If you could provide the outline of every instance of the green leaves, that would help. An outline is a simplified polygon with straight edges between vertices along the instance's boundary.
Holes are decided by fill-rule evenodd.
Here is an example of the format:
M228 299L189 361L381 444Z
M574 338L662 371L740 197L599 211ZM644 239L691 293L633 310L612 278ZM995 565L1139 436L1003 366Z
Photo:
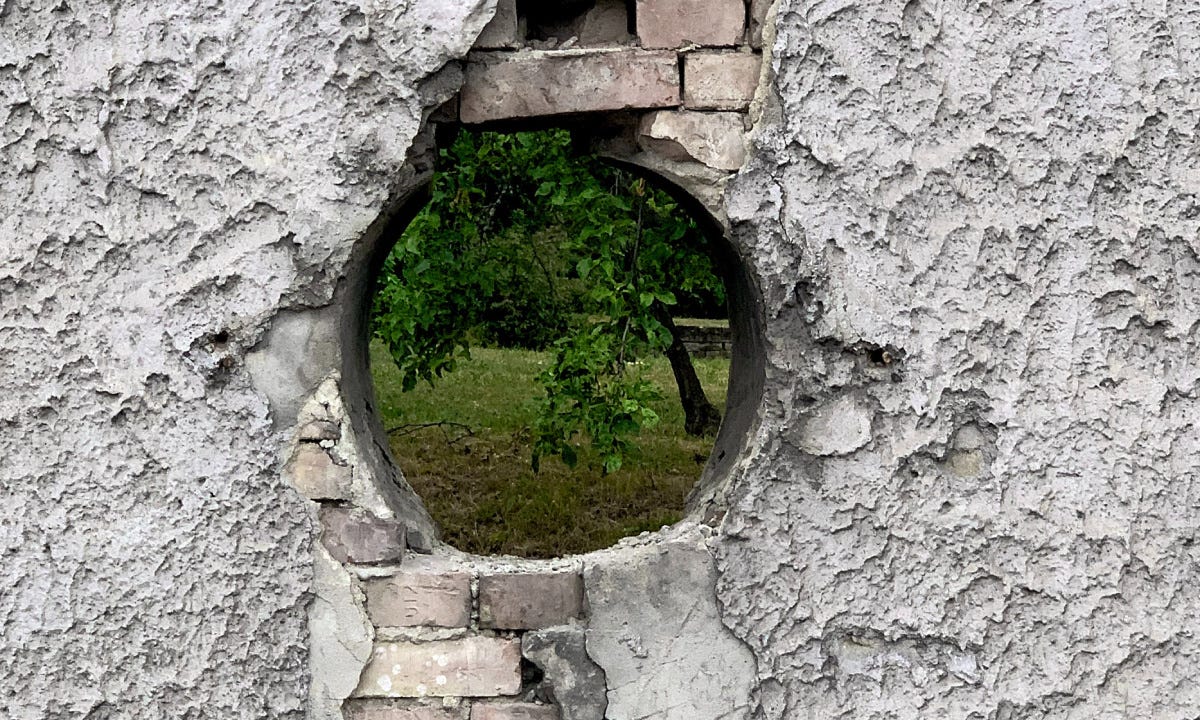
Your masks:
M406 390L451 372L473 343L480 341L533 348L553 347L556 362L539 378L546 391L535 433L534 465L544 456L558 455L568 466L579 462L581 443L590 445L606 472L615 471L634 448L632 437L659 420L647 404L657 394L632 371L638 358L667 347L671 335L650 313L655 303L676 306L681 293L690 307L720 307L724 288L714 272L705 237L670 197L637 178L600 162L599 157L575 154L567 131L536 133L460 133L453 145L440 152L441 166L433 179L430 204L414 219L389 256L375 297L374 333L384 341L400 369Z
M583 434L607 473L619 469L623 458L635 448L630 438L642 430L657 424L658 417L648 404L660 398L655 386L643 378L628 374L620 355L622 348L619 336L614 327L598 324L582 328L555 344L555 362L538 379L546 390L534 431L534 469L538 467L541 457L557 455L569 466L574 467L578 459L576 435Z

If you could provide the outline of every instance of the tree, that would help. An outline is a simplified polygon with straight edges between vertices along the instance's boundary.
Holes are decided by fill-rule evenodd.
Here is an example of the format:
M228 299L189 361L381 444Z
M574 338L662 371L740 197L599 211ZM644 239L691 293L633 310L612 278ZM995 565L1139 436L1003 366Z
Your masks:
M546 390L534 435L534 464L546 455L559 455L571 466L577 461L576 438L581 432L597 452L606 471L618 469L638 430L658 422L648 403L657 396L653 386L627 371L631 362L651 352L665 352L672 365L691 435L715 431L721 416L705 395L669 312L683 296L690 307L724 304L723 286L713 269L706 237L667 194L591 155L576 153L565 130L537 133L463 133L440 154L443 167L434 177L429 205L414 219L390 255L376 296L375 333L386 343L403 376L406 389L444 375L479 340L551 350L555 361L539 379Z

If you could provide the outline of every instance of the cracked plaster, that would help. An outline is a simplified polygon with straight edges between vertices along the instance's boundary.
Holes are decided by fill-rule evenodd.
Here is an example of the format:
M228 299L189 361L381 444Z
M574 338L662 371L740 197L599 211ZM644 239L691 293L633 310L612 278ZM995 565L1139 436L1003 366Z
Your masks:
M718 546L723 617L759 659L756 718L1193 718L1200 712L1197 517L1197 322L1200 315L1200 143L1200 7L1193 3L962 3L910 2L780 3L772 64L775 92L765 100L747 168L728 185L727 209L736 239L754 264L766 303L767 379L753 454L734 474Z
M727 186L726 214L764 303L765 388L749 444L717 496L730 507L714 539L719 617L743 642L758 672L743 714L756 718L1193 718L1200 707L1197 582L1197 376L1200 8L1184 2L951 3L879 0L825 4L780 0L763 32L774 52L762 71L774 90L758 95L747 167ZM348 367L339 338L349 316L322 317L338 291L364 281L352 271L422 179L419 121L456 89L456 65L493 10L491 2L255 3L231 6L0 1L0 347L0 701L0 716L30 718L300 718L311 710L307 612L315 593L345 600L345 576L324 593L314 578L312 510L279 476L295 413L321 380ZM383 476L377 506L425 523L398 476ZM377 473L380 453L360 423L353 453ZM306 316L289 336L289 312ZM370 406L349 404L359 423Z
M306 609L313 597L314 520L307 503L281 479L280 459L296 414L269 407L267 387L253 385L245 361L274 321L290 311L329 305L364 236L419 179L406 161L422 116L445 100L446 61L463 56L495 3L404 0L377 3L321 2L188 3L8 0L0 3L0 412L0 714L12 720L64 718L303 718L311 680ZM291 387L294 398L304 397L338 365L337 353L308 356L314 387Z

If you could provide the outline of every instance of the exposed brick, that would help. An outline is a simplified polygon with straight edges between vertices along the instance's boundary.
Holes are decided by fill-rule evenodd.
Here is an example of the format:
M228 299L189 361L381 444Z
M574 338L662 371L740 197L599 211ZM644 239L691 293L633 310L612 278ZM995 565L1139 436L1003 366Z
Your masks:
M484 28L475 43L474 47L482 49L490 49L511 47L519 44L522 39L519 29L519 23L516 0L498 0L496 12L492 19Z
M684 59L683 89L685 106L691 109L732 110L742 110L748 107L756 91L761 63L761 55L733 52L702 52L688 53Z
M470 575L462 572L430 573L404 572L392 577L368 580L365 584L368 614L374 625L399 627L426 626L454 628L469 625L471 606Z
M628 43L633 39L628 30L628 16L624 0L597 0L596 4L585 13L578 23L578 41L582 47L610 46Z
M744 138L744 118L741 113L725 112L659 111L643 117L639 131L639 143L647 149L669 159L684 161L696 161L716 169L730 171L740 169L745 157Z
M596 0L595 4L575 17L567 18L558 17L549 21L542 16L530 24L530 36L563 43L574 42L573 47L585 48L610 47L632 44L633 37L629 30L627 9L624 0Z
M285 468L285 474L296 488L306 497L312 500L345 500L348 496L352 475L351 467L337 465L326 451L317 444L304 442L299 444Z
M460 120L467 124L509 119L573 113L673 107L679 105L679 79L678 64L674 53L629 49L625 50L571 50L510 53L475 53L470 56L460 99Z
M369 699L365 700L350 700L343 705L343 715L346 720L461 720L462 713L457 710L444 708L439 706L417 705L399 705L396 701Z
M750 24L749 33L751 46L757 49L761 49L763 44L763 27L766 21L766 17L771 4L772 0L750 0Z
M733 46L741 43L744 37L746 8L743 0L637 0L636 11L637 32L644 48L675 48L693 44L708 46Z
M528 703L509 703L481 702L473 705L471 709L470 720L559 720L559 711L554 705Z
M377 644L363 673L355 695L359 697L492 696L515 695L521 688L520 649L518 640L489 637L473 636L459 639L416 644L399 642Z
M323 528L322 543L337 561L363 564L396 563L401 561L406 544L405 525L399 521L382 519L360 509L325 507L319 512Z
M337 441L340 437L340 428L338 424L330 420L315 419L305 423L300 429L298 434L300 440L305 441L316 442L324 440L332 440Z
M485 627L505 629L534 629L559 625L581 614L583 602L582 581L578 573L512 573L480 577L479 590L480 624Z

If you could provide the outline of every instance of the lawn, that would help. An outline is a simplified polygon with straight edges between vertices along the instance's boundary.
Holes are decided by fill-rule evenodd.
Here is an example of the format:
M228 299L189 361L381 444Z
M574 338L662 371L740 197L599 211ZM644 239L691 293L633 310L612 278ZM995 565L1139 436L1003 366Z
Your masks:
M530 435L540 391L534 379L550 359L544 352L473 348L472 357L432 388L425 384L407 393L402 392L398 372L382 343L371 347L373 373L383 424L389 431L391 448L404 473L442 529L443 539L461 550L482 554L511 554L532 557L554 557L607 547L622 537L660 528L681 519L685 500L711 450L713 438L689 438L683 431L683 416L669 365L664 358L653 358L634 368L659 385L663 398L655 407L662 420L656 428L644 432L637 442L641 450L620 470L604 477L584 453L578 467L572 470L556 459L544 460L537 475L530 466ZM697 371L711 401L723 408L729 363L728 359L696 359Z

